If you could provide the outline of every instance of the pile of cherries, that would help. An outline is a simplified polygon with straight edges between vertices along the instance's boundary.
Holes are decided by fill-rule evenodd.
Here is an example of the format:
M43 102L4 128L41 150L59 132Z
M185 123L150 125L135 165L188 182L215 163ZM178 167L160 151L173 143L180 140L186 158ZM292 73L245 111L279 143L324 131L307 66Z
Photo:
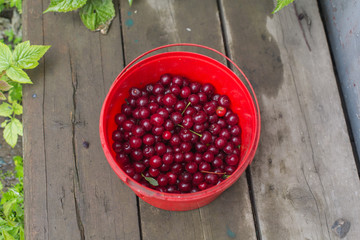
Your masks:
M118 127L112 134L113 143L112 147L116 155L116 160L127 175L143 185L162 192L171 193L188 193L204 190L222 182L236 170L239 162L241 139L241 129L238 124L239 118L230 108L231 103L228 96L217 94L213 85L209 83L202 84L177 75L163 74L158 82L146 85L143 89L134 87L129 90L129 96L121 108L121 112L115 115L115 121Z

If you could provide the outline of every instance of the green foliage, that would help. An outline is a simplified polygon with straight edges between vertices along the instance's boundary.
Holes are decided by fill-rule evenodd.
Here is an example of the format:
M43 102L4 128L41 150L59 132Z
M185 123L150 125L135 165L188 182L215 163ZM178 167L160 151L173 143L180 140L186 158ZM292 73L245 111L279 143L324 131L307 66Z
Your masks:
M79 11L80 16L83 23L87 28L93 31L97 29L100 25L104 24L108 21L115 17L115 11L114 6L112 2L112 0L88 0L87 2Z
M51 0L50 3L49 7L44 11L44 13L51 12L67 12L75 10L79 8L80 8L86 4L87 0Z
M147 177L142 174L141 174L144 179L150 183L150 184L154 186L158 186L159 185L156 179L151 177Z
M14 159L16 175L19 181L16 185L9 188L4 193L2 184L0 182L0 191L1 195L0 208L0 228L1 230L0 235L0 239L8 240L7 239L21 240L25 239L24 234L24 204L23 181L23 161L21 156L15 156Z
M78 9L80 17L84 25L89 29L93 31L97 30L101 26L105 24L109 24L115 16L115 9L112 0L51 0L48 9L45 10L44 13L51 12L64 12L73 11ZM130 7L133 1L134 0L129 0Z
M13 7L17 8L18 12L21 13L22 13L22 0L0 0L0 12L1 12L5 9L13 8Z
M277 12L294 1L295 0L277 0L277 4L273 12L272 12L273 14Z
M23 111L21 103L22 101L22 88L21 84L32 83L29 77L23 69L32 69L38 66L38 62L50 47L51 46L31 45L28 40L17 45L13 51L6 45L0 42L0 100L8 100L8 102L2 102L0 105L0 116L6 117L5 121L0 124L4 129L3 136L7 143L13 148L16 144L19 136L23 136L23 127L21 122L18 118L18 116L22 115ZM8 98L5 98L7 94Z

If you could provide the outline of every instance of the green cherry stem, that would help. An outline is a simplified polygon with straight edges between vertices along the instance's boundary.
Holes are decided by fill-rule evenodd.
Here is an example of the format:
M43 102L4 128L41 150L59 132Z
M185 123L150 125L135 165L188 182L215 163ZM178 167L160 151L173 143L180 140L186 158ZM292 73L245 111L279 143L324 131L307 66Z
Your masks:
M183 110L181 114L183 115L186 110L191 104L191 102L189 102L186 106L184 110Z
M188 129L189 131L195 134L200 137L202 137L202 134L200 134L190 129ZM179 127L184 128L181 124L177 124Z

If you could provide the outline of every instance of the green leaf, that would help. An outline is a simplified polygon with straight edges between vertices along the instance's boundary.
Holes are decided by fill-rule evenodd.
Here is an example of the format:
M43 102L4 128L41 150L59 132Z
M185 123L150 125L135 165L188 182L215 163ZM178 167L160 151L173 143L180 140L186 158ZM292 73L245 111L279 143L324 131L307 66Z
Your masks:
M159 185L156 179L155 179L151 177L147 177L142 174L141 174L145 179L147 181L152 185L154 186L158 186Z
M4 128L9 120L6 120L1 123L1 127Z
M13 107L12 109L11 105L6 102L3 102L0 106L0 116L6 117L10 117L11 116L13 112Z
M40 59L46 52L51 46L34 45L30 46L30 42L26 41L17 45L13 53L13 60L18 67L25 69L32 69L36 67L39 63L38 62Z
M128 0L130 8L132 6L133 0Z
M21 156L15 156L13 159L15 164L16 176L19 179L23 178L23 160Z
M16 202L16 198L12 199L11 200L4 203L3 208L3 212L6 218L8 218L15 206Z
M0 72L1 72L8 69L10 66L12 62L12 55L11 51L9 47L3 43L0 42Z
M24 230L23 227L20 227L19 236L20 234L20 240L25 240Z
M21 115L23 113L23 109L22 105L18 103L15 101L14 101L12 105L13 110L16 116L17 115Z
M12 66L6 70L6 73L9 78L14 81L17 82L25 84L26 83L32 83L28 75L20 68L16 66Z
M5 81L4 80L0 80L0 90L3 91L8 91L13 87Z
M3 132L3 136L5 140L11 147L15 147L16 144L18 139L18 135L22 136L23 134L22 124L18 119L14 118L12 118L7 124L5 127Z
M11 7L15 7L17 8L19 13L22 14L22 0L12 0L10 1L10 5Z
M295 0L277 0L277 4L273 12L272 12L273 14L277 12L294 1Z
M3 229L2 232L2 234L4 238L4 240L15 240L15 238L8 233L8 232Z
M114 6L112 0L88 0L88 1L79 11L80 16L82 21L87 28L93 31L97 29L100 25L107 23L110 20L115 16L115 11Z
M49 7L44 11L44 13L51 12L67 12L75 10L85 5L87 1L88 0L51 0Z
M1 181L0 182L0 193L2 191L3 187L3 185Z
M11 85L14 87L10 89L9 93L8 97L9 95L9 102L16 101L21 102L22 100L22 85L20 83L12 82L11 81Z
M6 100L6 97L3 92L0 91L0 100Z

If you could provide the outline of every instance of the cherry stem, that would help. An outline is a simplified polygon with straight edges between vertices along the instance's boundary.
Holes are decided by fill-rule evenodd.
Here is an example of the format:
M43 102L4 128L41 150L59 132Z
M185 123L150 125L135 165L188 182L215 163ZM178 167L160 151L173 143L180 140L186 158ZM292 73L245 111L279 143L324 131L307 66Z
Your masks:
M202 137L202 134L200 134L190 129L188 129L189 131L195 134L200 137ZM185 127L180 124L177 124L178 126L183 128Z
M215 174L222 175L226 175L226 173L217 173L203 170L200 172L204 173Z
M129 102L128 102L127 98L125 98L125 102L129 105Z
M181 114L183 115L186 110L191 104L191 102L189 102L186 106L184 110L183 110Z

